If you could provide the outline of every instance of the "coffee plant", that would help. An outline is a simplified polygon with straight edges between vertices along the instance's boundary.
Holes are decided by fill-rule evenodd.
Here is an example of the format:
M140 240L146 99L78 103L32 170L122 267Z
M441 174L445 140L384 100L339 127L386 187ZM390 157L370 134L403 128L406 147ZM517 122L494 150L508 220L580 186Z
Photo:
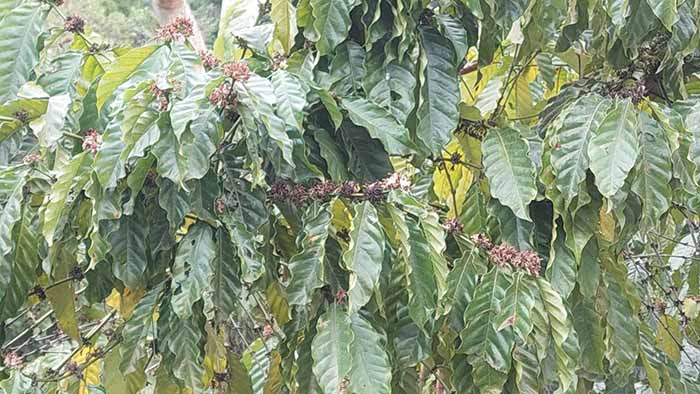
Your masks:
M227 2L212 51L195 51L189 41L193 21L181 17L155 31L148 45L135 48L109 46L80 15L66 15L59 0L0 0L0 393L47 393L414 394L483 393L700 393L700 100L699 3L694 0L243 0Z

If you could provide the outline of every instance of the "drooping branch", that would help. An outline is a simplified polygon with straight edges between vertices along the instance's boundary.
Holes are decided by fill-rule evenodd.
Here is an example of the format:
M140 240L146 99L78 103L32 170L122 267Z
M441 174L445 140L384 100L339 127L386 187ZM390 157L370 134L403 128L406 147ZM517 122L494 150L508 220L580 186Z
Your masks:
M189 5L186 0L152 0L153 7L161 25L164 25L169 23L176 18L184 16L192 21L193 25L193 35L189 39L196 50L205 50L206 46L201 31Z

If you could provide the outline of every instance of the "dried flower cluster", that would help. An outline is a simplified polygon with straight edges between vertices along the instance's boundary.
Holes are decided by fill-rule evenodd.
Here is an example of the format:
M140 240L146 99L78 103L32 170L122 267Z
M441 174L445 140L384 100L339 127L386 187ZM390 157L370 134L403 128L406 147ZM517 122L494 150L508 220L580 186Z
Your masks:
M20 109L14 113L14 117L19 121L22 123L26 123L29 119L29 112L23 109Z
M251 75L250 70L247 64L243 62L231 62L233 63L228 63L223 66L223 74L235 81L245 82L248 81Z
M476 246L488 252L490 258L494 264L501 267L508 266L528 272L531 275L536 277L539 276L541 268L541 260L539 256L536 252L530 250L520 251L508 243L503 242L498 245L494 245L488 237L483 234L476 234L471 237Z
M82 149L85 151L89 151L94 154L98 152L101 147L102 143L102 136L94 129L89 129L86 133L85 137L83 138Z
M269 193L271 199L275 202L290 202L297 206L302 206L311 201L326 201L334 197L350 197L367 200L373 202L379 202L387 191L399 189L406 191L410 189L411 183L409 178L398 173L394 173L384 179L362 185L354 181L348 181L339 183L335 183L331 181L322 181L309 186L298 184L296 185L280 182L273 184Z
M64 30L69 32L76 33L84 33L85 23L84 19L77 15L73 15L66 18L64 25Z
M203 65L206 70L210 70L215 68L219 66L219 61L214 55L211 51L205 50L200 50L199 53L200 58Z
M209 98L211 104L220 109L230 109L234 107L238 104L237 96L232 90L232 85L227 81L225 81L211 91Z
M618 85L609 86L606 92L608 97L621 99L630 98L634 104L639 104L648 94L645 82L642 80L637 80L633 86L629 87Z
M156 38L165 42L179 41L183 41L190 37L194 34L193 23L189 18L183 17L176 17L171 23L161 26L156 33Z

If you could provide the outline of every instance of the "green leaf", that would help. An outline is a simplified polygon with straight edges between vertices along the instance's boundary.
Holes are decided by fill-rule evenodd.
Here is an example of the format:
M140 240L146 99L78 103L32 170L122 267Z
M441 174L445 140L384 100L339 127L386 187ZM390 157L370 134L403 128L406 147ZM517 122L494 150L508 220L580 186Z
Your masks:
M529 204L537 195L535 184L535 167L529 155L528 145L516 129L509 128L499 130L495 129L489 131L482 144L484 168L485 173L489 180L491 194L504 205L510 208L517 217L526 220L531 221L528 208Z
M663 24L666 29L670 32L673 32L673 27L678 20L677 0L647 0L647 2L651 8L653 12L659 19Z
M345 98L341 100L342 107L348 111L349 118L353 123L366 129L369 133L371 137L380 140L388 153L398 155L411 153L413 148L413 144L409 139L408 130L404 127L386 110L374 103L364 98Z
M343 256L344 264L350 272L348 295L348 309L351 314L357 311L369 301L375 288L379 281L384 253L384 234L379 223L376 209L368 200L363 203L356 205L350 235L350 244Z
M113 265L113 269L115 277L122 281L126 287L132 290L137 290L141 288L145 285L144 274L148 265L147 250L146 244L148 231L148 223L146 220L146 212L142 205L138 203L136 212L132 215L126 216L122 216L119 221L119 229L111 233L109 237L109 242L111 246L110 254L114 257Z
M154 328L156 315L163 288L163 286L159 285L150 290L139 301L130 317L125 324L122 334L124 339L119 349L121 356L119 368L122 374L128 374L136 372L140 360L147 355L146 339L152 334L152 329Z
M49 98L46 113L41 117L31 122L30 126L39 140L39 145L53 150L56 144L63 135L62 133L65 122L71 103L71 97L66 93L58 95Z
M290 282L287 288L288 299L289 305L306 305L311 299L314 290L323 286L323 264L321 264L325 257L326 249L325 244L328 237L331 217L328 205L317 208L310 207L303 217L304 230L299 243L301 251L292 258L289 263L289 268L291 276Z
M181 225L186 215L190 209L190 204L189 197L186 191L182 189L176 184L168 180L163 180L160 184L158 203L166 212L167 219L170 225L170 232L174 233L177 228Z
M273 33L274 40L280 44L284 54L289 54L291 49L294 45L295 38L298 31L296 21L296 10L290 0L271 0L271 11L270 16L275 26L274 35Z
M606 283L606 295L608 303L606 319L608 324L606 328L607 345L606 357L610 362L611 371L617 381L625 381L634 368L639 352L639 323L636 317L637 314L629 300L625 290L615 277L611 274L606 274L604 278Z
M313 371L322 389L324 394L338 394L342 382L351 371L352 360L351 345L354 337L350 319L346 313L333 304L327 312L320 317L317 323L317 333L312 343Z
M183 153L178 142L175 134L167 121L162 118L158 123L160 131L160 138L157 143L153 146L152 153L157 159L157 170L158 174L170 180L180 187L184 187L184 183L187 177L188 167L187 158Z
M604 332L601 317L594 307L593 300L581 299L575 306L572 311L574 319L574 326L578 334L581 348L586 350L581 353L581 362L585 371L592 374L604 374L604 368L603 364L605 351Z
M352 364L349 375L349 389L353 392L359 393L390 394L392 375L388 356L385 350L386 339L373 328L369 321L358 314L353 314L351 318L353 335L354 339L351 346Z
M173 373L179 379L184 382L185 386L191 389L193 393L201 393L203 390L203 385L202 378L204 370L202 365L203 357L202 350L204 317L201 312L195 311L191 318L176 320L173 325L173 330L167 344L174 355L172 362Z
M0 382L0 389L2 389L3 394L26 394L31 393L35 390L32 389L33 381L30 377L25 375L20 369L16 369L8 373L10 374L8 377Z
M590 167L595 176L595 182L602 195L611 199L622 187L637 158L639 149L637 134L637 117L634 106L630 100L616 102L612 109L606 115L589 144L588 153L590 160Z
M671 206L672 193L671 186L672 170L671 152L663 129L645 113L640 113L639 117L640 139L640 150L637 164L634 171L635 175L632 184L632 191L639 196L642 202L642 225L646 228L656 227L660 218Z
M30 78L39 57L38 45L37 41L47 14L47 7L32 1L27 1L12 10L0 20L0 78L0 102L5 102L15 97L21 88Z
M357 1L353 0L311 0L312 12L314 18L313 22L313 26L318 35L318 39L316 43L320 55L326 55L332 53L339 44L345 40L350 28L351 23L350 14L351 10L357 5Z
M438 292L437 275L433 264L429 242L426 236L415 219L407 216L406 221L409 236L407 244L409 246L403 252L408 263L409 289L409 314L416 324L420 327L424 327L425 324L432 319L437 307Z
M561 125L550 139L551 151L551 162L556 175L555 182L560 192L564 195L566 208L578 194L586 177L586 171L589 167L588 148L590 139L601 123L611 104L609 100L596 95L586 95L573 103L568 111L563 111L561 115L562 119Z
M464 313L471 302L480 277L486 270L486 265L477 248L470 248L464 252L463 256L455 261L454 267L447 276L447 286L448 290L446 299L444 300L446 307L450 309L450 320L452 328L457 332L461 332L465 327Z
M92 162L92 158L88 152L83 152L73 157L67 164L63 165L57 175L57 180L52 187L45 205L43 226L42 233L46 240L49 246L53 245L56 231L60 220L66 208L68 195L72 189L84 183L90 173L90 166Z
M250 78L244 85L238 84L235 85L240 103L246 106L240 109L245 124L246 122L257 127L257 124L261 122L265 127L267 134L281 152L283 159L287 165L293 168L295 167L295 163L292 157L293 153L293 142L287 133L285 123L275 112L273 108L277 103L277 99L273 84L268 80L253 74Z
M11 255L0 258L0 264L4 264L3 260L9 257L11 265L11 275L3 271L3 281L2 285L4 297L0 294L1 303L0 310L0 320L5 320L14 316L27 299L27 295L31 290L36 280L36 270L40 263L39 246L40 241L36 221L36 211L30 207L26 206L20 222L16 226L14 234L15 244Z
M333 181L338 182L348 179L348 170L347 161L335 140L331 136L327 131L320 129L313 131L314 138L318 143L321 155L325 161L328 167L328 171Z
M514 276L512 283L507 289L504 297L501 301L500 312L496 317L494 322L499 331L508 329L511 327L518 344L524 344L526 340L533 328L533 323L530 316L531 311L535 304L533 289L536 286L530 277L521 272L516 272Z
M487 365L501 373L506 373L510 370L512 358L511 354L514 344L513 329L499 329L499 323L497 319L502 310L501 302L505 298L507 290L512 284L512 279L498 267L495 267L483 277L475 292L474 298L465 312L464 319L467 325L460 335L462 339L462 345L459 351L479 360L484 360Z
M550 254L546 270L545 275L552 285L552 287L560 293L563 298L568 298L575 286L577 277L577 265L576 260L573 254L565 245L565 238L566 234L560 222L556 222L552 234L552 238L550 250Z
M208 288L213 270L212 266L216 251L211 229L208 225L198 223L192 226L178 246L173 267L173 288L172 305L175 312L180 318L185 319L192 315L192 305L202 298L203 291Z
M272 74L272 82L277 100L277 111L288 126L295 128L300 131L304 131L303 125L304 109L307 103L306 98L307 90L301 81L291 74L283 70L278 70Z
M118 181L126 175L125 162L121 157L125 146L122 140L122 131L117 123L113 122L107 128L102 136L103 142L95 157L95 170L98 179L103 189L112 189L116 187Z
M212 300L220 316L224 319L233 312L239 297L242 285L239 278L237 270L237 262L233 245L228 235L223 228L216 229L216 256L214 262L214 266L211 287L213 291Z
M160 71L167 56L168 49L164 46L152 45L131 49L121 55L112 63L107 66L104 74L100 80L97 90L97 109L101 110L104 105L123 84L128 83L133 83L140 79L147 79L147 77Z
M560 295L552 287L549 282L542 278L536 278L539 289L539 295L542 301L548 321L554 348L560 387L561 391L565 392L572 387L576 387L577 378L574 370L577 360L573 359L571 354L573 349L574 355L578 355L578 341L571 321L568 316L568 312Z
M76 91L76 86L82 70L83 62L83 53L77 52L66 52L56 57L52 62L53 72L44 74L37 79L37 83L46 91L49 96L55 96L67 93L74 95Z
M537 394L545 391L540 382L539 375L541 371L540 362L537 358L536 350L533 344L528 346L516 346L513 354L513 358L516 380L516 385L520 393L525 394Z
M12 235L12 231L16 223L21 219L22 213L22 203L24 199L24 195L23 190L26 184L26 177L29 173L28 168L16 167L10 167L0 172L0 201L4 201L5 203L0 214L0 258L10 253L13 246ZM0 298L2 295L5 286L0 286Z
M75 292L71 282L65 282L46 290L46 295L54 314L58 326L62 332L75 341L81 340L77 322ZM70 271L75 265L75 260L76 246L63 243L50 248L47 260L52 262L53 266L53 275L55 281L61 280L69 276Z
M449 41L444 38L433 29L422 29L421 34L421 44L423 48L424 63L420 78L421 92L421 103L417 111L418 123L416 131L417 136L428 148L435 155L440 155L441 150L450 140L459 120L458 105L460 101L460 95L456 68L454 51Z

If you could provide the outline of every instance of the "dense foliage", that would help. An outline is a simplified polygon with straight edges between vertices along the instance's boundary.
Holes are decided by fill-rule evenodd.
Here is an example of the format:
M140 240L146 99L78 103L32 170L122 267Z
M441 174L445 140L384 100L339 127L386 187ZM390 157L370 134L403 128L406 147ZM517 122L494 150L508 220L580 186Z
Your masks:
M107 47L86 34L84 19L63 12L58 0L0 0L0 338L2 357L0 391L6 393L407 393L700 393L699 255L700 105L697 73L699 6L694 0L271 0L236 0L224 12L212 53L196 53L186 41L192 26L185 18L157 30L150 45L133 48Z

